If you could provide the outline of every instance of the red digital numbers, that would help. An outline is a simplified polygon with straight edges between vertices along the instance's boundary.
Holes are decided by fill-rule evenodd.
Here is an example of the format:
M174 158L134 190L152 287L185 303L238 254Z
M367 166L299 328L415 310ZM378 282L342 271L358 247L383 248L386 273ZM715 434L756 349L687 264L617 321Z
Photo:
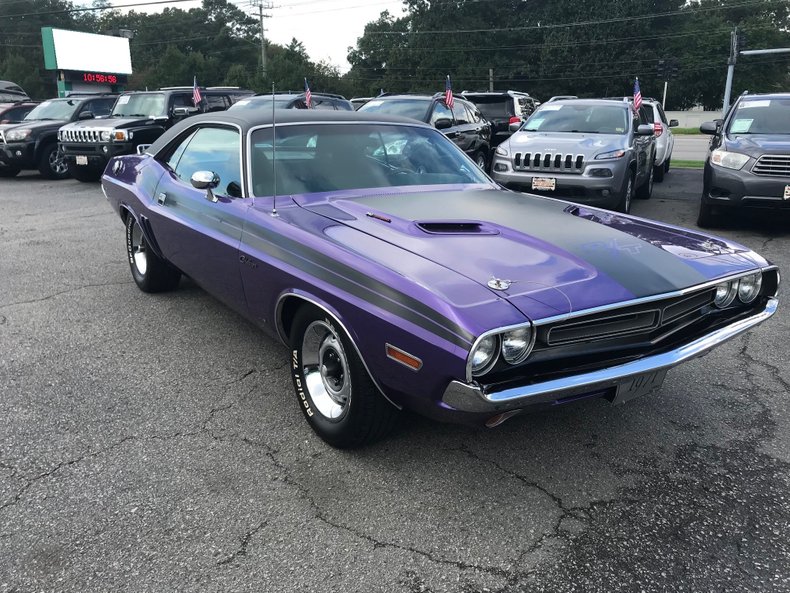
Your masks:
M108 84L117 84L118 80L116 75L109 75L97 73L87 73L83 73L83 82L89 83Z

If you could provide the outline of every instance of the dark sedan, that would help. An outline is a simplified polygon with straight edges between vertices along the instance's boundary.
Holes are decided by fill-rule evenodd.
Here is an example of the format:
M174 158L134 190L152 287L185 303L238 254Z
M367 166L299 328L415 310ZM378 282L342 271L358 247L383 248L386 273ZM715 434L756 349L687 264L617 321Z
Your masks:
M668 369L703 353L771 317L777 308L778 270L744 246L699 233L590 207L501 189L437 130L406 119L342 112L285 110L272 113L263 111L214 113L188 119L166 132L144 154L113 158L103 176L104 193L126 227L125 245L133 279L144 292L173 290L185 275L288 346L295 399L311 427L327 442L338 447L361 446L385 435L402 407L436 418L494 427L519 412L561 405L584 398L605 398L617 404L659 388Z

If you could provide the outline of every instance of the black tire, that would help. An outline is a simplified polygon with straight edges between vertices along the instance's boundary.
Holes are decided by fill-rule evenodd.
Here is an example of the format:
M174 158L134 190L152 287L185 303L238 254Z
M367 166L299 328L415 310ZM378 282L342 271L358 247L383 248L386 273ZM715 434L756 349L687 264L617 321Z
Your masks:
M653 190L655 170L656 166L650 166L647 180L636 190L635 195L636 198L645 200L651 198Z
M671 158L667 158L664 165L664 172L667 173L669 172L670 168L670 166Z
M399 411L382 396L373 382L346 334L327 314L307 304L298 310L293 321L290 337L292 355L291 371L297 401L307 421L318 436L331 446L338 448L356 448L372 443L384 437L393 428Z
M64 179L69 177L69 169L61 151L56 143L51 143L44 146L41 150L38 163L38 169L42 177L49 179Z
M712 206L701 201L700 204L697 221L697 226L704 228L711 228L717 226L720 220L718 215L714 213Z
M0 166L0 178L11 178L16 176L20 173L21 169L13 167L4 167Z
M101 177L102 171L94 167L86 166L79 166L68 161L68 170L71 177L81 182L97 182Z
M666 169L666 162L659 165L654 166L654 181L658 183L663 182Z
M134 216L129 212L126 222L126 248L131 271L134 281L141 290L148 293L155 293L169 291L175 289L179 284L181 273L159 257L150 249L140 226Z
M487 156L484 150L478 150L473 154L473 159L480 169L485 172L487 171L487 160L488 162Z
M620 212L628 214L630 211L634 190L635 178L635 173L633 170L629 170L623 183L619 196L619 200L615 209Z

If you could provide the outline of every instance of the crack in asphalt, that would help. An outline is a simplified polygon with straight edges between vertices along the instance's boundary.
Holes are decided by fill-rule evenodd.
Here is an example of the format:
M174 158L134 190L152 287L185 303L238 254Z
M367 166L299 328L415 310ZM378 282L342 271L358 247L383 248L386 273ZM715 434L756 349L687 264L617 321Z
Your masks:
M59 291L49 295L30 300L7 303L0 304L0 309L10 307L36 303L52 299L58 296L87 289L101 287L132 284L132 281L128 280L127 281L102 283L92 284L88 284Z
M225 558L217 561L217 565L220 566L232 563L238 558L246 556L248 547L252 538L268 524L265 520L245 533L241 539L239 548L231 554Z

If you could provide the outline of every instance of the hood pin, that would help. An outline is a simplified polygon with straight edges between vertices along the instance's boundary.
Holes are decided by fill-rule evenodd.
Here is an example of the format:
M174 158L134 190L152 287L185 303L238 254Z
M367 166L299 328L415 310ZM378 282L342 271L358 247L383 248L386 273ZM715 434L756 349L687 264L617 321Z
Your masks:
M497 290L502 290L502 291L506 290L511 286L512 282L509 280L493 278L486 283L490 289Z

